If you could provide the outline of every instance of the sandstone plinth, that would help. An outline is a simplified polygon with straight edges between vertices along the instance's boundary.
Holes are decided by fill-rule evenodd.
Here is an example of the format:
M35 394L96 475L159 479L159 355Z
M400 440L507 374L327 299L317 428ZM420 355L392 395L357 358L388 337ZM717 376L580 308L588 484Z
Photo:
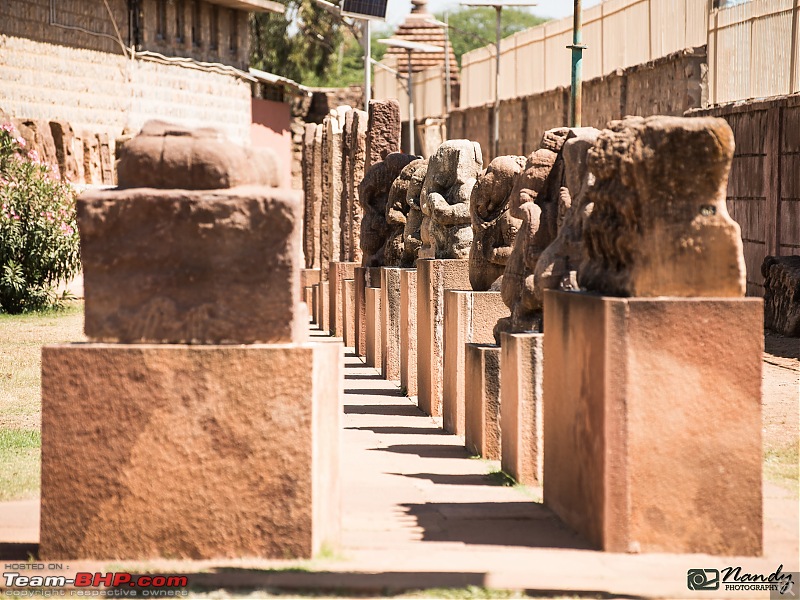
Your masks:
M329 268L330 293L329 305L330 313L330 332L333 337L344 337L344 280L354 278L354 270L357 265L351 262L340 262L332 261Z
M382 366L381 318L382 313L381 298L381 288L368 287L365 289L366 309L366 349L365 362L367 366L375 367L380 370Z
M393 381L400 380L401 311L401 290L400 285L401 269L394 267L382 267L381 272L381 369L384 379Z
M402 269L401 274L400 325L401 338L400 353L400 379L401 387L410 398L418 394L417 381L417 299L417 269Z
M501 395L500 346L467 343L465 347L465 443L468 452L473 455L477 455L487 460L499 460L501 456Z

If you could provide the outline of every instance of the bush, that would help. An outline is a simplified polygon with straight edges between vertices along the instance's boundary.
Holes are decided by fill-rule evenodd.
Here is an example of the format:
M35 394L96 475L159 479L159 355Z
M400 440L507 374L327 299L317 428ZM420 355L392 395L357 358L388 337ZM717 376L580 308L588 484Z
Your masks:
M32 310L61 306L68 297L66 293L58 297L55 290L59 283L68 281L78 273L80 265L79 244L76 222L76 192L69 183L60 181L49 165L42 163L34 150L26 151L24 139L15 136L15 130L9 123L0 127L0 311L14 314Z

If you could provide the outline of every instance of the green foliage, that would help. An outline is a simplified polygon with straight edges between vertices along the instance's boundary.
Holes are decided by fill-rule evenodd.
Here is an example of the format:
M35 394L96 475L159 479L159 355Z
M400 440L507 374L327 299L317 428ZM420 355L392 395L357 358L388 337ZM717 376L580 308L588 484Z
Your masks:
M464 53L487 45L487 42L494 43L496 39L496 12L494 8L488 7L477 7L475 8L462 8L449 13L450 39L459 64ZM548 19L538 17L523 9L511 8L504 8L502 12L501 31L501 37L505 38L513 34L543 23ZM441 12L435 15L437 19L443 20L444 16Z
M15 138L13 126L6 124L0 130L0 310L13 314L50 307L56 307L69 298L65 295L58 297L54 291L59 282L67 281L77 273L80 267L79 244L76 223L75 193L70 184L61 182L52 172L49 165L41 163L35 151L25 152L23 138Z

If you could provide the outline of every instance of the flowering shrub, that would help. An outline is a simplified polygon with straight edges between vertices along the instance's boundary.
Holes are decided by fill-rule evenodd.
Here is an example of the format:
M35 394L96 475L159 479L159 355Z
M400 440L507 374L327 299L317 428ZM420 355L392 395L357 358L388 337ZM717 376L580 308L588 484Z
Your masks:
M43 164L35 150L26 150L24 139L16 136L13 126L4 123L0 129L0 311L14 313L61 305L67 298L66 293L58 297L55 291L58 284L73 278L80 268L79 240L76 228L75 192L69 183L62 183L48 164Z

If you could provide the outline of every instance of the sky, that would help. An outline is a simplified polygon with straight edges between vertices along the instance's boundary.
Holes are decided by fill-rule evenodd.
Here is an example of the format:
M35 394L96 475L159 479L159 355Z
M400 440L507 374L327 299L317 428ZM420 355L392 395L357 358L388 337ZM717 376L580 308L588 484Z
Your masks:
M534 0L538 5L527 10L537 15L557 19L571 15L574 4L573 0ZM411 0L388 0L387 21L392 27L400 24L411 10ZM457 0L428 0L428 11L434 13L449 9L457 8L459 4ZM600 0L583 0L583 7L587 8L600 3Z

